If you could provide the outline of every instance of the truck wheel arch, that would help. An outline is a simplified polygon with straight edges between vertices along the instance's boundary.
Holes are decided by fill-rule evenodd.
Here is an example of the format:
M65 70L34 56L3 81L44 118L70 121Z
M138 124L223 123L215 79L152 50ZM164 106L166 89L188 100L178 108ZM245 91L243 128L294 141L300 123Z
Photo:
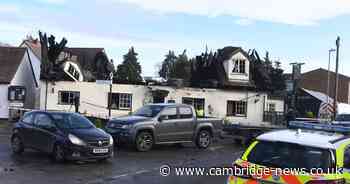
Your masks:
M151 133L152 136L154 141L155 141L155 137L154 130L153 130L150 128L140 128L142 129L138 129L136 132L135 137L135 141L137 136L137 135L142 132L147 132Z
M213 136L213 131L212 127L208 126L202 126L204 127L200 127L196 132L195 138L197 138L199 134L200 131L205 130L207 130L210 134L212 138Z

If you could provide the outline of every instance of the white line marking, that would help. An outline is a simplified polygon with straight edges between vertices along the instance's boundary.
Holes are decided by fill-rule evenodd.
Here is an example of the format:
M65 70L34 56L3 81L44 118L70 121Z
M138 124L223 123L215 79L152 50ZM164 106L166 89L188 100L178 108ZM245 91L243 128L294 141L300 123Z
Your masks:
M141 170L136 172L135 171L135 175L144 173L149 172L151 171L147 170Z
M128 176L130 174L123 174L121 175L113 176L112 179L118 179L119 178Z
M216 146L214 147L209 147L209 150L212 151L213 151L224 148L224 146Z

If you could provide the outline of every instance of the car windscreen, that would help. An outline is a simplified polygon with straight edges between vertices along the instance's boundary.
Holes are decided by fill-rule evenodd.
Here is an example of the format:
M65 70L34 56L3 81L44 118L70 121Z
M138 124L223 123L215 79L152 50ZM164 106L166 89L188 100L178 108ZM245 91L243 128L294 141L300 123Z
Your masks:
M317 148L313 147L281 142L277 142L259 141L251 151L248 156L248 161L252 163L268 167L280 168L285 169L303 169L309 173L312 168L319 168L326 171L334 165L332 158L332 152L328 149Z
M147 105L139 109L134 113L132 114L136 116L150 117L154 117L158 115L162 110L164 107L165 106L155 105Z
M338 116L337 114L335 121L349 121L350 123L350 114L339 114Z
M52 114L52 116L54 119L58 127L65 129L84 129L93 128L94 126L88 119L83 116L76 114L71 114L55 113L57 114Z

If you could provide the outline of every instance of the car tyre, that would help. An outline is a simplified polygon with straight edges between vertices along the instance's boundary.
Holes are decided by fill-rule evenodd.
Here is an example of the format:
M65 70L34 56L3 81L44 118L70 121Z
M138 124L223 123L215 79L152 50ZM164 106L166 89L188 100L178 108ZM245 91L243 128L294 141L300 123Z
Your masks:
M135 142L136 150L142 152L146 152L152 149L154 143L153 139L153 135L150 132L144 131L137 134Z
M205 149L209 147L211 143L212 139L211 133L207 130L200 130L197 135L196 142L197 147L201 149Z
M20 154L24 152L24 148L23 143L20 137L16 135L14 135L11 140L11 144L12 150L14 154Z
M52 155L53 160L58 163L61 163L65 161L65 154L63 149L61 145L57 144L55 144Z

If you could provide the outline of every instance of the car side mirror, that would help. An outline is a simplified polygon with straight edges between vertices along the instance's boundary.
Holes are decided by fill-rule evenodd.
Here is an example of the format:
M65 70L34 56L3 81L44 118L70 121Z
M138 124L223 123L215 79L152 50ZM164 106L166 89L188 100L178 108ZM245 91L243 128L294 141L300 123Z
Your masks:
M164 120L164 116L159 116L158 121L158 122L162 122Z

